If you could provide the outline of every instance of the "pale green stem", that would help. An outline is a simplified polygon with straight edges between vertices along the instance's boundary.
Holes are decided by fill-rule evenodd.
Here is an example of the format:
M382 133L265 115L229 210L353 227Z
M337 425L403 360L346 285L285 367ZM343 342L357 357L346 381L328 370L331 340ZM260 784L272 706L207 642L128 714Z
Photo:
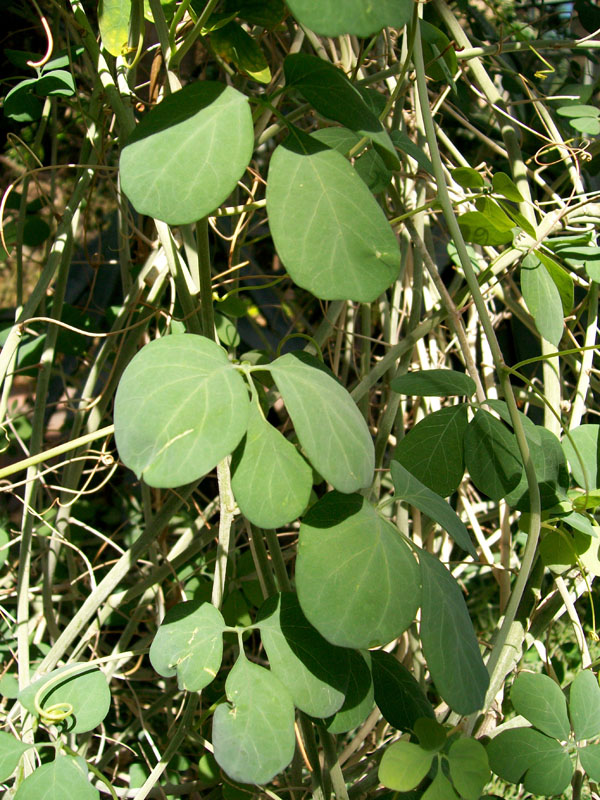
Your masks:
M219 0L209 0L204 9L198 18L192 30L187 35L182 43L176 51L171 56L169 64L170 69L176 69L184 56L193 45L204 27L213 9Z

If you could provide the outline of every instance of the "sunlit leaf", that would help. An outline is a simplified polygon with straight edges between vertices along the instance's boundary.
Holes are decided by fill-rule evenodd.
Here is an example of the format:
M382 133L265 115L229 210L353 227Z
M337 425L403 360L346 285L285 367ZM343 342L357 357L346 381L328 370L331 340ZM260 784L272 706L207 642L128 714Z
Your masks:
M120 56L127 53L130 21L132 6L132 0L99 0L98 7L98 23L103 46L112 56Z
M525 790L533 794L548 796L559 794L565 790L571 779L573 768L569 755L557 741L531 728L518 728L502 732L492 739L486 748L491 769L501 778L512 783L523 783Z
M0 781L6 781L11 775L17 767L23 753L27 751L32 745L21 741L11 734L4 731L0 731Z
M558 289L546 267L537 256L532 253L524 257L521 269L521 290L526 304L534 319L537 329L542 336L556 347L559 345L563 331L563 308L560 294Z
M271 80L271 72L263 51L257 41L238 24L234 22L230 22L212 32L210 41L215 52L225 60L234 64L239 71L246 74L258 82L268 84Z
M379 0L375 3L364 0L321 0L317 3L312 0L289 0L288 6L298 21L318 34L326 36L338 36L347 33L362 37L375 33L384 27L402 28L411 18L412 4L409 0Z
M434 755L432 751L426 750L416 743L401 740L394 743L385 750L383 757L379 766L378 775L380 782L385 786L399 792L409 791L417 786L429 772Z

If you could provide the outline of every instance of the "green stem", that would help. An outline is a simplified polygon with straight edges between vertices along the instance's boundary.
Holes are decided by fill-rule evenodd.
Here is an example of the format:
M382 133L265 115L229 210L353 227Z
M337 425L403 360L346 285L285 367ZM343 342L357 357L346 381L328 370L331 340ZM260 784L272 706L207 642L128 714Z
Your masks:
M277 535L276 531L267 528L265 533L275 573L280 591L291 591L291 584Z
M208 230L208 220L206 217L196 223L196 236L198 279L201 306L200 313L204 335L208 338L216 340L215 331L214 312L212 290L212 276Z

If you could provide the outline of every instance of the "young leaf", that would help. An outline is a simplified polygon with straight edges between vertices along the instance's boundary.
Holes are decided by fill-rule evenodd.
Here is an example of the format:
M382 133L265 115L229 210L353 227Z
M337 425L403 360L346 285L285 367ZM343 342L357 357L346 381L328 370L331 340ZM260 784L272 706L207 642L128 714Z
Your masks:
M492 739L486 748L491 769L501 778L512 783L522 782L526 791L536 795L552 796L563 792L569 784L573 771L573 767L567 751L556 741L531 728L517 728L502 732Z
M217 707L213 719L212 739L215 759L229 777L242 783L262 784L267 783L290 763L294 753L295 744L294 723L294 705L289 692L271 672L251 662L250 663L242 652L228 676L225 687L229 704L222 704Z
M270 529L285 525L300 516L307 506L312 486L312 470L293 445L275 428L266 421L257 405L252 403L246 435L234 453L232 461L232 488L237 502L243 514L257 526Z
M327 717L334 714L342 707L349 678L348 650L331 645L307 620L298 602L296 595L289 592L270 597L260 609L257 619L262 641L268 657L271 671L289 691L296 707L313 717Z
M435 712L416 679L393 655L382 650L371 652L373 678L375 701L386 721L399 730L404 731L414 730L416 721L422 718L435 719Z
M340 154L298 130L294 130L274 152L270 162L266 197L269 225L275 246L284 265L295 283L323 299L347 299L359 302L372 302L394 282L400 269L400 253L397 239L382 210L350 163Z
M481 174L471 167L459 167L451 170L451 174L454 181L464 188L476 190L481 188L486 184Z
M374 463L374 448L370 433L363 417L347 391L328 373L319 367L317 362L304 355L286 354L271 363L270 370L284 401L302 446L315 469L340 492L350 493L370 485L373 479Z
M452 785L441 769L439 769L430 785L422 795L422 800L458 800L458 797L452 786Z
M502 172L495 172L492 178L492 185L493 189L496 193L501 195L508 200L518 203L524 202L524 199L521 193L515 184L509 176Z
M447 369L431 369L407 373L391 381L390 388L394 391L410 396L435 396L444 397L465 395L470 396L475 393L476 389L475 383L471 377L463 373Z
M447 744L447 739L448 729L434 719L427 717L422 717L415 722L414 731L419 741L420 746L426 750L438 752Z
M419 509L444 528L455 542L464 550L477 558L477 554L464 524L449 504L438 495L425 486L398 462L392 459L391 466L391 474L394 485L396 496Z
M448 753L448 758L451 780L459 795L467 800L479 800L485 785L490 780L490 772L487 754L485 748L478 740L464 737L453 742Z
M381 783L394 791L403 792L416 788L429 771L434 757L434 752L427 750L412 742L402 740L392 744L385 751L379 767L378 776Z
M306 617L328 641L343 647L368 648L387 643L402 633L413 621L421 599L417 565L411 551L393 525L381 517L363 496L355 495L347 496L332 491L310 508L300 528L298 554L296 565L296 581L299 600Z
M132 0L99 0L98 7L98 23L103 46L111 55L116 57L124 55L127 51L132 4Z
M581 670L576 676L570 687L569 702L569 710L576 741L580 741L596 737L600 732L600 689L597 678L591 670Z
M150 662L157 673L165 677L177 676L179 688L198 692L214 680L221 665L223 650L223 630L226 622L219 610L209 603L195 600L177 604L168 611L155 636L149 651Z
M476 487L494 500L499 500L511 492L519 483L523 469L515 437L502 423L485 410L479 409L468 425L464 440L465 458L466 466Z
M422 581L421 637L423 649L433 680L439 693L452 709L464 716L482 708L489 682L489 677L481 656L478 644L461 589L450 573L436 557L423 550L419 552Z
M0 731L0 782L4 782L9 778L16 768L23 753L27 751L32 745L21 741L11 734L4 731Z
M39 696L39 705L44 710L56 704L67 704L72 706L72 712L62 723L63 731L71 733L80 733L92 730L100 724L109 712L111 695L106 678L97 667L74 663L58 668L39 678L20 692L19 701L28 711L37 716L35 705L35 698L41 687L48 686ZM79 665L79 669L76 673L71 672L62 679L57 679L62 673L72 669Z
M248 393L244 380L230 362L225 351L208 338L191 335L173 335L153 341L138 352L124 371L116 395L114 413L116 443L122 461L150 486L175 487L194 481L214 468L219 461L234 450L246 430L249 406Z
M252 155L254 140L252 118L247 98L232 87L209 81L196 81L167 97L142 118L121 153L119 168L123 190L136 210L171 224L184 224L197 221L216 209L231 193L245 170Z
M441 496L445 497L453 493L459 485L464 473L463 440L468 422L466 404L443 408L424 418L398 443L393 458L429 489Z
M37 767L32 774L25 779L14 796L14 800L99 800L100 796L99 792L91 785L79 759L68 756L58 756L54 761Z
M562 441L562 448L569 462L574 480L581 487L590 491L600 487L600 424L583 424L570 431L570 438L565 436Z
M526 304L534 319L537 329L542 336L557 348L562 337L563 327L563 308L560 294L558 289L547 269L536 255L531 253L523 259L521 270L521 290Z
M260 45L238 23L231 22L213 31L210 38L211 44L216 53L225 60L233 63L238 70L260 83L268 84L271 80L271 71Z
M323 720L323 724L330 733L335 734L345 733L359 726L366 718L373 708L374 704L374 690L370 667L372 653L366 651L348 650L349 666L350 671L348 684L342 706L331 718Z
M317 3L312 0L289 0L288 6L298 21L318 34L326 36L338 36L347 33L361 37L365 37L377 32L384 27L402 28L411 18L412 4L409 0L379 0L375 3L364 0L321 0Z
M295 53L287 56L284 62L284 69L287 86L294 86L315 109L324 117L335 120L362 137L367 137L371 139L388 167L392 169L400 169L400 163L393 144L387 132L378 118L367 106L360 92L350 81L342 71L329 62L315 56L304 53Z

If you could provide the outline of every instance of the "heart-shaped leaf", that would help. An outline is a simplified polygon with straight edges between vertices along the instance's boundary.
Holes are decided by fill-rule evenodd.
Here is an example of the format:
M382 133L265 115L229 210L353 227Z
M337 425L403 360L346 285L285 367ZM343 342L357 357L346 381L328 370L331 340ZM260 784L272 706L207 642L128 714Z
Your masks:
M262 784L267 783L290 763L295 749L294 718L294 704L288 691L271 672L247 660L242 652L229 674L225 687L229 704L220 704L214 713L212 739L215 759L229 777L242 783Z
M299 600L306 617L328 641L341 646L365 649L387 643L402 633L413 622L420 600L420 592L418 567L410 549L394 526L380 516L364 497L357 495L347 496L334 492L326 495L311 508L301 524L296 569L296 582Z
M151 486L172 487L190 483L213 469L219 461L234 450L246 430L249 405L247 388L243 379L230 362L225 351L208 338L191 335L175 335L152 341L137 354L124 371L116 394L114 414L116 443L122 461Z
M153 640L149 654L152 665L159 674L165 677L177 676L179 688L191 691L199 691L206 686L215 678L222 661L224 620L219 610L210 603L193 600L176 605L168 611Z

